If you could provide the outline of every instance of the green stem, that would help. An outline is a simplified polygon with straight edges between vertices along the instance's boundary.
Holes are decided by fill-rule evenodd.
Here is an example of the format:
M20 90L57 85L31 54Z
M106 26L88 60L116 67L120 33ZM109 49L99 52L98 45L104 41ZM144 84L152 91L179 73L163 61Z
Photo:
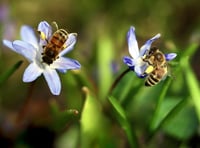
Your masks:
M131 71L129 67L128 69L127 69L120 74L115 80L111 86L108 93L108 96L111 95L112 92L117 85L124 76L124 75L130 71Z
M33 91L35 84L36 81L34 81L30 83L28 90L27 96L23 105L22 106L22 107L18 113L18 115L16 119L16 123L23 123L24 120L23 119L26 113L27 108L28 108L29 103L31 99L31 97L33 93Z

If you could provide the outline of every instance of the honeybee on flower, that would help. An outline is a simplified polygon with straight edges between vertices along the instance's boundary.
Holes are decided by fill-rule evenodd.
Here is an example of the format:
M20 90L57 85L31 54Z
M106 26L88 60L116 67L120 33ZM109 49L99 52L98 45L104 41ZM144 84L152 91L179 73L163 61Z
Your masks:
M29 26L25 25L21 27L21 32L20 30L22 40L17 40L13 41L3 40L3 44L11 49L25 57L30 63L30 64L26 69L23 75L23 81L26 82L31 82L38 78L41 74L43 74L46 80L51 92L55 95L59 95L61 90L61 82L59 77L57 71L64 73L71 69L80 69L81 66L79 62L76 60L64 57L62 56L64 55L73 49L76 42L77 33L67 33L63 45L58 49L62 49L58 51L56 46L56 54L54 50L49 50L50 42L53 42L55 37L55 33L52 33L52 27L45 21L43 21L39 23L37 31L40 32L40 37L39 42L34 32L34 29Z
M123 59L123 60L126 65L132 70L135 72L138 77L143 78L148 77L146 81L146 84L149 79L149 77L147 76L152 75L154 74L151 72L155 72L156 69L162 70L165 76L165 74L167 74L165 63L166 62L169 61L173 60L177 55L176 53L163 54L163 53L159 51L157 53L159 52L159 54L162 53L162 56L165 62L164 62L163 63L159 65L155 65L155 63L150 63L148 62L152 62L150 58L154 57L156 55L148 54L151 53L151 44L161 36L162 35L158 34L153 37L145 42L145 44L139 49L135 34L135 29L132 25L127 33L128 49L131 56L132 57L126 56ZM160 67L164 66L163 67L163 68ZM158 72L157 70L156 72Z

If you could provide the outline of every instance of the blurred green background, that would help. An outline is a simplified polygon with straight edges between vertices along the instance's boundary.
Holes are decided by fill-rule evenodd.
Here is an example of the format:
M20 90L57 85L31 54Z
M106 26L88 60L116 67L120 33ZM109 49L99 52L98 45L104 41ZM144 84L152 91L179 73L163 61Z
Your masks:
M200 118L200 100L199 89L200 71L199 67L200 61L200 50L199 46L200 40L200 1L194 0L171 0L167 1L159 0L123 0L108 1L104 0L41 0L9 0L0 1L0 33L1 39L15 40L20 38L19 32L22 25L29 25L36 29L39 22L45 20L50 23L56 21L59 28L63 28L70 32L74 32L78 33L78 39L74 50L65 56L78 60L82 66L81 71L70 71L66 74L60 74L62 83L62 92L60 96L52 96L46 83L42 76L34 83L22 83L22 75L28 63L23 57L13 52L1 44L0 59L0 146L21 147L54 147L58 148L75 147L106 147L110 148L137 147L167 147L179 147L183 148L196 147L200 146L199 124ZM149 39L158 33L161 33L162 37L153 44L160 48L164 53L174 52L178 54L177 58L170 64L171 76L153 88L144 88L144 79L138 79L133 72L126 74L113 91L111 96L108 98L107 94L110 87L116 78L127 68L122 60L124 55L129 55L128 50L126 36L130 26L136 27L136 36L140 47ZM24 62L6 79L2 78L20 59ZM40 146L36 145L39 140Z

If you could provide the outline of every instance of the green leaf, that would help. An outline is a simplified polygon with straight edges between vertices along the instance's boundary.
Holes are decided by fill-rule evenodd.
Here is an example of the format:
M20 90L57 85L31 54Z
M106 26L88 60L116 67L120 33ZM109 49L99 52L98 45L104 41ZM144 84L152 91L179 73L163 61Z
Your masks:
M115 98L111 96L111 97L108 98L109 100L116 112L116 116L121 126L124 130L126 134L131 147L133 147L131 148L137 147L138 143L137 145L136 135L133 135L131 127L127 119L125 111L123 109L119 103Z
M53 118L52 121L51 127L56 131L58 131L66 127L67 124L76 119L77 120L79 116L78 117L79 113L78 110L74 109L70 109L62 111L60 110L58 105L56 101L52 99L51 101L50 99L50 107L52 118Z
M104 119L101 113L101 107L95 96L91 93L87 87L83 87L83 90L86 96L85 97L85 101L82 112L81 117L80 123L81 125L81 147L84 148L93 147L93 144L96 143L100 144L100 139L104 134L106 130L104 120L105 122L105 117Z
M0 75L0 85L2 85L15 71L20 67L23 62L24 61L19 61L9 69L5 71L5 72Z
M154 130L151 136L153 136L156 132L157 131L161 128L164 126L162 125L168 124L169 120L178 114L183 107L185 107L185 105L187 101L186 100L188 99L179 98L181 99L175 98L166 98L168 99L164 100L160 108L160 111L158 113L156 118L155 119L154 123L156 128Z
M112 75L111 64L113 56L113 45L111 39L103 34L104 35L100 35L97 45L97 51L98 67L99 87L99 97L104 101L108 92L108 90L112 82Z
M186 104L180 111L176 113L176 116L174 116L164 124L163 129L166 133L172 136L181 140L185 140L189 138L195 133L198 128L198 119L196 117L195 112L193 107L194 106L190 104Z
M128 69L121 71L120 70L121 74L117 77L116 77L115 81L114 81L112 86L109 92L110 95L114 96L118 96L118 98L119 102L123 102L128 101L126 102L130 101L126 99L130 98L126 96L131 92L133 92L134 88L133 87L137 88L138 89L141 87L138 87L139 83L140 82L138 78L133 71L131 71L128 67Z
M157 123L157 119L161 108L162 103L166 94L172 80L170 79L172 78L168 78L166 83L163 87L160 93L160 95L157 102L154 114L153 113L152 121L150 123L150 130L152 133L153 134L157 129L160 125Z
M182 59L181 63L184 70L185 75L188 88L193 101L194 105L199 121L200 121L200 93L199 82L194 73L190 65L189 66L189 62L188 57L186 57Z
M75 148L79 146L77 146L79 143L79 137L80 133L79 130L80 132L78 125L76 126L77 125L74 125L70 126L70 128L60 135L58 137L55 142L55 148Z
M127 120L125 111L123 109L119 103L115 98L111 96L110 98L109 96L109 100L112 105L118 114L120 118L121 116L122 120L125 120L123 121Z
M186 50L182 53L184 54L180 57L184 57L182 58L193 55L198 48L199 45L195 43L192 44L188 46L190 47L186 48Z

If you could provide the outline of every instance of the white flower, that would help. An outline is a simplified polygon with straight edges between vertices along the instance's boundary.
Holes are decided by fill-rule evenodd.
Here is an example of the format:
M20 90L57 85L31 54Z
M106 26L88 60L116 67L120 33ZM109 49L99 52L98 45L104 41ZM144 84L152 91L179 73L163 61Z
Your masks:
M141 78L143 78L147 76L144 74L146 69L147 69L148 65L149 64L143 61L143 56L150 50L151 46L151 44L161 36L160 34L155 35L154 37L146 41L146 43L139 49L135 34L135 28L132 26L131 26L127 34L128 47L129 53L131 56L132 57L125 56L123 59L124 63L132 70L135 71L136 75ZM169 61L175 58L176 56L176 54L174 53L168 53L170 54L165 54L166 60Z
M41 74L43 74L46 80L51 92L55 95L59 95L61 90L61 82L56 70L57 70L64 73L65 72L70 69L79 69L81 66L78 61L64 57L62 56L65 54L71 50L72 50L76 42L76 34L74 33L70 33L66 42L66 48L59 53L58 58L54 60L52 64L47 64L42 60L43 46L47 44L45 40L40 39L40 42L36 37L33 28L25 25L21 27L21 36L22 40L16 40L12 42L7 40L3 40L3 44L19 54L20 54L26 58L30 63L30 64L26 69L23 75L23 81L26 82L31 82L38 78ZM39 23L38 27L38 31L42 32L45 36L47 40L52 36L52 29L50 25L45 21L43 21Z

